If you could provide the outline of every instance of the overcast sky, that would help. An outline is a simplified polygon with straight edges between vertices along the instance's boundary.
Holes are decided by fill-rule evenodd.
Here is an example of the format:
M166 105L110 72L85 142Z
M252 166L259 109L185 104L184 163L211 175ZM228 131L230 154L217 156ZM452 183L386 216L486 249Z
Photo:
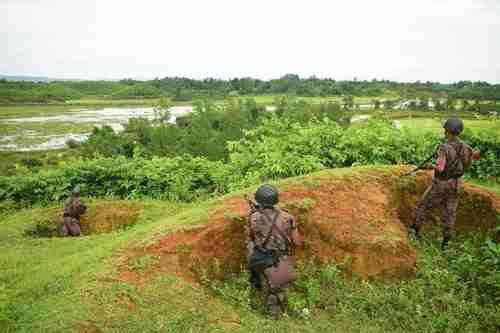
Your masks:
M402 81L428 80L446 82L464 80L500 82L500 0L295 0L175 0L0 0L0 74L37 75L64 78L145 78L173 76L230 78L248 76L266 79L279 77L287 73L296 73L303 77L315 76L339 79L388 79Z

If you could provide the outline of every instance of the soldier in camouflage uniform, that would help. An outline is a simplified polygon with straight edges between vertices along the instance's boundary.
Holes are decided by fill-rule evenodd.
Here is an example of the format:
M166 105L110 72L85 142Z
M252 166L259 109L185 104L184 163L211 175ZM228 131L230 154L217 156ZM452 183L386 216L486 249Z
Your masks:
M71 199L67 203L64 209L63 218L62 224L59 231L60 237L73 236L80 236L81 232L80 225L80 216L84 214L87 208L80 198L80 186L78 185L74 188Z
M426 191L416 210L416 222L411 227L415 233L416 238L420 240L420 229L425 220L426 211L439 204L444 206L443 222L444 226L443 231L443 239L441 248L444 249L452 237L456 217L456 213L459 201L458 194L460 183L459 179L463 176L465 169L469 168L473 160L478 160L480 154L479 150L473 150L467 145L459 140L458 136L463 130L463 122L459 119L454 118L446 121L444 126L447 143L439 145L436 152L437 159L435 165L428 165L427 168L435 170L432 184Z
M269 312L274 318L278 317L286 307L286 295L285 290L289 282L293 281L294 265L294 258L290 256L292 250L300 241L295 218L287 212L274 206L278 201L278 190L271 185L263 185L256 191L255 198L258 205L253 207L249 217L249 226L247 236L248 251L249 259L250 281L253 289L262 290L261 273L265 275L268 289L267 306Z

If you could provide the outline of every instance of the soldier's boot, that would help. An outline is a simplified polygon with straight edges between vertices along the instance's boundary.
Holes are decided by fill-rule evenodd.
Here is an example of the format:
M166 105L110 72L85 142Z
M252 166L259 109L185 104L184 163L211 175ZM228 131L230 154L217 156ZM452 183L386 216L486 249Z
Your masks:
M449 242L450 238L451 237L444 237L442 241L441 248L441 250L445 250Z
M260 295L260 290L254 289L256 288L251 288L250 291L249 298L249 302L250 308L254 310L258 310L259 309L260 301L262 301Z
M420 228L417 224L412 224L410 227L410 235L411 235L418 241L422 240L421 239Z
M452 237L451 236L451 228L447 227L445 227L443 235L443 238L441 246L441 250L445 250L448 244Z
M282 312L278 295L274 294L270 294L268 297L267 303L267 307L268 313L271 317L271 318L275 319L275 320L280 318Z
M263 287L262 284L262 280L260 275L258 271L252 270L250 270L250 274L249 281L252 289L256 290L257 291L262 291Z
M64 237L68 236L69 232L68 228L64 222L60 227L59 230L59 235L60 237Z
M288 299L286 293L282 291L283 292L279 292L277 295L279 303L282 313L284 313L287 311L288 303Z

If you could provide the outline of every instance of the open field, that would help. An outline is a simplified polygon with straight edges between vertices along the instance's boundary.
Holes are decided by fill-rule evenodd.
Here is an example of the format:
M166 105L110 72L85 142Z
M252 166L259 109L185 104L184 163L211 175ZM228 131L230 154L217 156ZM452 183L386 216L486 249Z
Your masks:
M442 127L443 123L446 118L413 118L411 119L399 119L402 126L408 128L415 130L425 130L442 133L443 131ZM498 129L498 135L500 138L500 121L493 119L482 119L478 120L466 119L464 121L464 126L475 131L479 131L483 129Z
M154 106L158 104L160 99L158 98L148 98L126 99L108 99L86 98L75 100L68 100L65 104L73 106L91 107L117 107L124 106L128 107L133 106Z

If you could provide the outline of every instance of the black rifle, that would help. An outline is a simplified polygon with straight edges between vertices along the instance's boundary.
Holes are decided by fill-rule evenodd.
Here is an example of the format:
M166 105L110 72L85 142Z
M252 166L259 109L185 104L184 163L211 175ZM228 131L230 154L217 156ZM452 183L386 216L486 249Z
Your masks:
M403 177L411 175L420 170L424 169L424 166L429 162L435 157L436 153L432 153L431 155L422 162L414 169L413 170L402 175Z

